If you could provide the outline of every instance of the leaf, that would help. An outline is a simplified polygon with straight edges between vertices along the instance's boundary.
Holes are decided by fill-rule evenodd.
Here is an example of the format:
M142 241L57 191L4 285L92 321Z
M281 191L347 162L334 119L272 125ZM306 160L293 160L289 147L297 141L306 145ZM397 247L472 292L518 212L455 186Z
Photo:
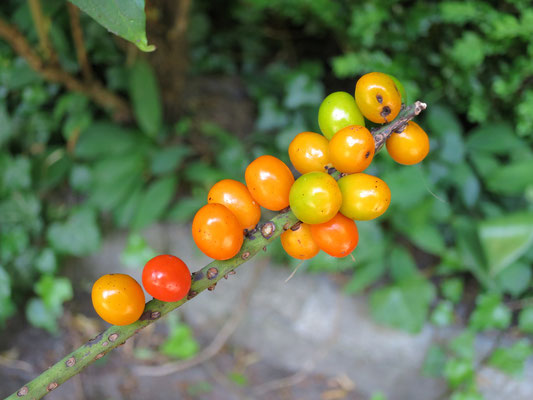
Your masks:
M284 99L284 106L289 109L296 109L306 105L317 106L321 103L324 97L324 89L319 80L313 79L308 75L304 73L298 73L291 77L285 88L286 95Z
M128 237L126 246L119 257L121 261L125 266L135 268L141 268L151 259L157 255L157 252L151 248L145 239L139 233L131 233Z
M474 342L475 338L475 334L469 330L465 330L451 341L449 345L450 349L456 357L463 359L470 360L474 360L475 352Z
M458 304L461 299L463 293L463 289L464 285L462 280L459 278L451 278L442 282L440 286L441 291L443 296L447 299L451 301L455 304Z
M117 205L118 206L114 208L113 213L114 221L118 227L129 227L131 224L139 206L141 200L143 196L143 183L137 180L136 187L131 190L125 200Z
M483 221L479 224L479 237L488 263L490 274L494 276L502 271L523 255L533 243L533 213L515 213Z
M474 153L482 151L493 154L502 155L512 154L513 151L518 150L524 145L520 139L516 137L515 133L511 125L506 122L491 122L482 125L476 128L469 133L466 143L467 148L470 152Z
M10 297L6 297L4 298L0 297L0 327L4 327L4 322L15 313L16 309L16 307L14 303Z
M94 165L92 173L93 177L93 185L90 192L89 202L104 211L113 210L128 201L129 197L140 185L143 180L142 174L144 165L144 160L142 156L136 153L103 159Z
M169 335L159 348L161 353L174 358L183 359L188 359L193 357L199 352L200 347L194 336L192 329L186 324L181 322L175 318L169 318L168 321L170 330Z
M432 284L424 279L416 278L376 290L371 294L370 301L370 308L373 318L378 322L412 333L416 333L420 331L425 323L430 304L435 296L435 290Z
M116 124L103 121L96 121L91 124L81 135L76 144L74 152L75 156L84 159L90 160L107 156L115 156L119 154L127 154L131 152L133 148L142 146L142 137L135 131L123 128Z
M444 375L447 380L449 384L452 388L456 388L460 385L466 382L471 382L474 378L474 369L471 360L458 359L452 358L447 361L445 365L444 371Z
M26 318L33 326L37 327L42 328L55 335L58 332L57 319L60 316L56 314L51 310L46 307L42 299L36 298L31 298L26 305Z
M501 194L508 195L522 195L524 191L531 183L531 172L533 169L533 159L526 159L524 160L519 160L507 165L500 166L493 174L488 176L486 180L486 184L491 191Z
M133 217L132 228L136 230L144 228L154 222L161 217L170 203L174 195L177 183L177 179L172 176L171 177L161 178L151 184L142 196L134 218Z
M388 185L391 191L391 206L392 206L402 209L410 209L418 203L429 194L423 181L423 177L419 170L415 167L405 167L401 168L395 168L388 171L382 178Z
M518 321L518 325L520 330L525 333L533 334L533 306L529 306L521 310L519 316Z
M470 317L469 324L470 327L478 331L483 331L493 329L505 329L510 325L511 319L511 312L503 303L500 295L496 293L479 294L476 300L476 308Z
M0 194L3 190L6 192L29 188L31 184L31 163L28 157L20 156L13 158L9 157L2 164L0 161Z
M495 280L498 286L502 291L510 294L514 297L517 297L529 288L532 274L532 266L522 262L515 262L495 276Z
M453 392L452 397L451 395L450 400L483 400L486 398L474 388L471 388L467 389Z
M380 279L386 272L385 264L384 260L376 260L376 262L365 263L364 265L356 268L350 280L343 288L344 291L349 294L356 294L361 292ZM357 264L357 258L356 260L356 266Z
M43 274L54 274L56 270L58 265L56 255L54 251L50 248L43 248L35 260L35 268Z
M4 268L0 265L0 299L9 298L11 295L11 281L10 277Z
M168 220L181 223L190 221L194 215L205 201L205 197L203 195L201 198L197 197L184 197L180 198L176 205L169 211L168 216Z
M145 7L144 0L126 1L90 0L69 0L89 15L108 30L117 35L135 44L140 50L148 52L156 50L154 45L148 45L145 28Z
M483 250L479 238L476 225L468 218L459 218L453 222L453 228L455 233L456 247L458 251L460 259L464 265L464 267L472 273L481 284L488 288L495 288L495 284L488 274L486 267L486 263Z
M526 360L533 354L533 348L528 339L524 339L518 341L508 348L497 348L492 354L488 362L490 365L499 369L505 373L512 376L519 377L523 375L524 368Z
M396 282L412 278L418 274L418 270L414 260L412 256L409 251L402 246L396 245L398 246L394 246L390 254L390 272L391 276Z
M445 243L440 230L435 225L431 225L426 222L426 224L414 227L412 226L405 232L411 241L416 245L425 251L432 254L440 255L444 253L446 248Z
M63 311L62 304L66 301L71 300L73 296L73 292L71 283L69 279L65 277L55 277L51 275L43 275L35 285L34 290L41 298L46 308L56 315L61 315Z
M228 373L228 379L238 386L239 386L243 387L248 385L248 378L243 373L235 372L232 372Z
M152 138L156 137L161 129L162 123L162 108L157 80L154 72L150 64L143 60L138 60L132 67L129 73L129 92L133 107L136 119L142 131Z
M436 326L441 327L448 326L452 324L454 320L454 315L453 304L448 301L440 301L435 308L431 314L430 321Z
M157 150L152 156L151 165L151 170L153 174L159 175L171 172L177 168L187 156L191 154L191 150L189 147L182 145L176 145L178 146L169 147Z
M70 255L80 256L90 254L98 249L100 245L100 232L97 223L97 219L96 212L89 208L81 208L72 212L68 219L64 223L56 222L52 223L48 228L47 233L47 239L50 244L57 252Z
M431 345L426 354L422 368L422 375L430 377L441 377L443 373L446 360L446 354L443 348L437 345Z

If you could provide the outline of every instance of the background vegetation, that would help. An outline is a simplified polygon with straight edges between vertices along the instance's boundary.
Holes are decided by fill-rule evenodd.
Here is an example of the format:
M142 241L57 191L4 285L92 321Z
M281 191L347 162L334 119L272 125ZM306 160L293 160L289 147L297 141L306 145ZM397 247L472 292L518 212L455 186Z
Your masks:
M358 223L361 236L354 263L349 257L338 261L322 253L304 266L310 272L333 272L345 277L345 292L368 295L371 314L380 323L417 334L427 321L437 326L462 325L465 331L451 342L436 345L429 351L424 373L447 378L455 400L478 399L472 342L479 331L512 331L519 339L510 347L496 349L487 362L517 376L533 350L529 335L533 334L533 179L533 10L527 0L414 2L391 0L368 1L236 0L221 3L202 0L192 2L186 18L168 21L168 9L184 12L189 2L154 2L146 8L148 41L139 38L138 47L149 51L153 39L159 50L144 54L62 0L46 0L36 14L35 1L5 0L0 7L1 23L15 26L45 65L63 75L58 81L35 69L9 41L0 40L0 323L5 324L17 309L24 310L29 323L55 333L64 302L73 298L71 282L61 274L61 261L70 256L85 256L98 250L106 229L127 229L132 233L122 256L123 263L139 269L153 253L139 232L156 221L189 222L212 184L220 179L242 177L246 165L259 154L274 154L288 162L287 146L296 134L306 130L317 131L317 109L324 96L335 90L353 91L356 77L373 70L395 74L407 87L409 102L420 99L431 105L421 122L431 137L431 154L420 166L398 168L383 151L369 169L390 184L393 203L381 221ZM229 117L204 113L206 99L217 83L226 81L233 104L227 104ZM169 344L166 353L184 357L198 350L185 325L177 323L178 332L186 332L188 351ZM251 126L239 122L238 112L252 113L255 121ZM280 246L271 246L271 256L289 263ZM81 92L65 83L65 75L82 83ZM91 90L101 84L105 101ZM199 83L188 89L186 80ZM83 40L76 40L77 25Z

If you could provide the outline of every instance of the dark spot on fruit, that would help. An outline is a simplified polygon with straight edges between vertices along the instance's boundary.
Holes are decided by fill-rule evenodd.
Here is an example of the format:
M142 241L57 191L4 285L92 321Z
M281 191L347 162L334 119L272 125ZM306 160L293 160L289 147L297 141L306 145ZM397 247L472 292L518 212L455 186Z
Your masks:
M383 100L382 96L379 94L378 95L377 93L376 98L379 104L382 104Z
M385 118L391 114L391 110L389 106L384 106L380 114L383 118Z
M370 154L370 151L367 151L366 155L365 153L365 158L368 158Z

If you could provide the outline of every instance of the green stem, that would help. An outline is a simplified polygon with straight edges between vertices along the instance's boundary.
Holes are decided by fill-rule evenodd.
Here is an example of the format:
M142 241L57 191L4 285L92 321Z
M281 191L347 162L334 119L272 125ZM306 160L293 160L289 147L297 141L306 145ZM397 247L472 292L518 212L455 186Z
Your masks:
M293 213L288 209L282 211L269 221L259 226L248 234L240 251L236 256L229 260L212 262L193 274L191 289L187 298L176 302L162 302L154 299L146 303L145 310L139 321L127 326L112 326L108 329L65 357L33 380L5 399L12 400L23 398L28 399L39 399L72 377L79 373L90 364L121 344L138 332L171 311L179 307L198 294L206 289L213 290L218 281L234 273L234 269L252 258L285 231L299 222ZM379 151L387 137L394 131L403 129L406 123L427 107L424 103L417 102L412 105L404 108L393 122L375 131L376 151Z

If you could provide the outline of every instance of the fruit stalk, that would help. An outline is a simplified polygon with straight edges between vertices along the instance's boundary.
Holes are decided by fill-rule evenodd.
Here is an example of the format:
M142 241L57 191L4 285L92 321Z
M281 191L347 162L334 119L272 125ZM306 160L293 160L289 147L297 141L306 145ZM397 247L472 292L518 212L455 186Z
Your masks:
M163 302L155 299L146 303L144 312L139 320L132 324L124 326L112 326L71 353L5 399L5 400L26 399L39 399L72 377L79 373L91 363L101 358L145 327L151 324L166 314L182 305L206 289L213 290L220 279L227 278L234 273L235 268L252 258L285 231L299 222L295 215L287 208L266 223L259 224L257 228L249 232L239 253L233 258L223 261L214 261L192 274L192 282L191 289L187 298L174 302ZM376 152L379 151L391 133L402 129L407 122L419 114L426 108L426 104L418 101L412 105L404 107L395 120L373 132L375 143Z

